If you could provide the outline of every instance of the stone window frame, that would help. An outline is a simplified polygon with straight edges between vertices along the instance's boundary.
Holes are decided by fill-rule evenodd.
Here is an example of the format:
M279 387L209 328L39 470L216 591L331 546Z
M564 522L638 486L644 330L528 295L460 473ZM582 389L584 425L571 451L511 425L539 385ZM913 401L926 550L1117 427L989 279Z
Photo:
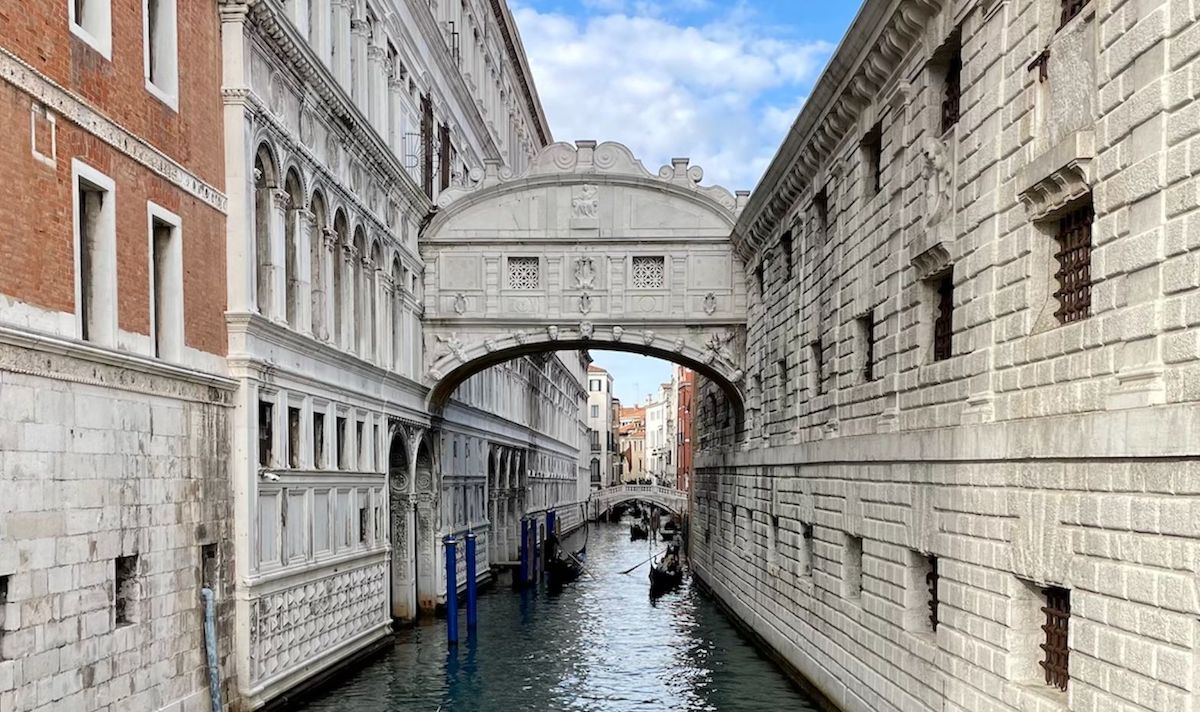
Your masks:
M1089 254L1095 251L1095 218L1091 192L1045 214L1032 222L1030 228L1033 232L1029 305L1036 312L1030 332L1030 337L1085 322L1095 314L1089 301L1087 316L1064 321L1058 313L1063 309L1058 297L1060 264L1057 255L1060 250L1059 229L1062 221L1077 211L1093 206L1092 239ZM1093 295L1096 281L1093 273L1089 282L1089 293Z
M255 402L255 419L256 467L260 470L268 470L278 468L279 442L279 408L280 394L276 391L259 388ZM269 441L270 448L264 457L262 444ZM268 419L264 420L264 406L268 406L270 411ZM270 429L265 438L263 430L264 422Z
M880 116L870 127L865 130L859 144L859 152L862 180L862 189L864 198L868 201L885 192L883 188L884 152L884 131L883 120Z
M506 289L514 291L536 291L542 288L543 259L537 255L521 254L505 255L505 281ZM515 266L527 275L532 274L532 281L520 279L514 283L514 277L522 277L522 274L513 274ZM532 265L532 272L528 269Z
M307 431L308 436L311 441L311 450L310 465L315 470L328 470L329 455L331 451L330 442L332 431L332 421L330 417L330 403L324 399L310 398L309 417ZM321 448L318 454L316 433L317 416L321 416Z
M957 25L943 39L941 43L932 53L927 63L927 87L930 92L930 98L928 104L931 117L927 124L931 134L945 141L950 137L962 119L963 111L962 71L963 67L962 54L962 25ZM957 75L958 87L955 117L950 121L947 106L951 78Z
M666 255L660 254L639 254L630 256L629 261L630 288L634 290L660 290L668 288L668 280L669 262ZM661 272L656 275L647 273L646 269L642 269L639 276L639 265L649 266L652 273L656 260Z
M876 336L876 331L879 325L875 318L876 306L872 306L855 317L855 347L854 351L858 356L858 363L855 370L859 377L859 384L866 384L876 380L879 375L876 369L878 365L877 354L878 340Z
M157 358L170 361L180 361L185 344L185 320L182 220L179 215L149 200L147 204L148 264L150 331L151 354ZM154 258L161 253L156 246L163 228L168 230L166 253L162 255L163 265ZM165 312L164 324L159 324L160 308ZM160 268L166 272L162 277L163 285L157 280ZM159 286L165 287L166 295L159 295Z
M864 584L865 538L847 532L843 532L842 563L842 573L843 593L845 598L855 601L860 601L864 591Z
M112 15L111 0L66 0L68 7L68 23L70 32L90 46L107 60L112 61ZM83 13L82 17L78 16L81 9Z
M144 77L147 91L174 111L178 112L179 98L178 17L178 0L142 0L142 10ZM156 5L155 27L151 26L150 8L152 3Z
M78 159L72 159L72 209L75 317L77 338L103 346L116 347L118 332L118 289L116 204L117 200L116 183L112 178ZM81 225L81 211L87 207L81 204L82 193L99 193L101 198L92 218L82 217L89 225ZM83 243L87 239L92 249Z

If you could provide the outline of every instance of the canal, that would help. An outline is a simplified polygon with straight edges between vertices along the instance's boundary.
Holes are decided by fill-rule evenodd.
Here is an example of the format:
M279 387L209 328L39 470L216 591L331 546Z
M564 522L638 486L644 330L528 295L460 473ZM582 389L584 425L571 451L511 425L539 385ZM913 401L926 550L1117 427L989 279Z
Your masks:
M637 710L736 712L816 711L818 707L775 666L742 637L710 598L685 581L682 588L651 602L646 565L625 576L619 573L650 556L647 541L630 542L628 525L593 524L589 533L587 574L558 594L494 590L480 596L478 634L469 642L464 638L456 650L447 648L444 619L401 632L390 649L296 709L306 712L396 712L557 711L618 712Z

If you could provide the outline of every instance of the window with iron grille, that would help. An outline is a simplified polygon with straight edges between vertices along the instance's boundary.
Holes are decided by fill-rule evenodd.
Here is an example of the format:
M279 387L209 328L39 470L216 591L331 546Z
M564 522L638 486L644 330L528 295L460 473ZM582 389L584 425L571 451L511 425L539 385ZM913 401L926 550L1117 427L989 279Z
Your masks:
M926 557L927 565L926 581L928 594L929 621L931 630L936 632L939 621L939 610L938 585L939 581L938 560L936 556L930 555Z
M538 288L540 284L539 273L539 257L511 257L507 258L508 274L508 289L533 290Z
M764 263L760 261L754 272L759 295L765 305L765 300L761 298L765 297L765 272Z
M450 186L452 175L452 154L453 150L450 131L449 127L442 123L439 127L439 149L438 170L440 174L439 179L439 190L444 191Z
M658 289L664 287L665 263L665 258L660 256L636 256L632 258L633 287L639 289Z
M941 132L945 133L957 123L960 117L961 83L961 72L962 66L961 49L956 38L953 44L952 52L947 62L943 85L943 91L941 109Z
M873 309L857 319L863 356L862 367L862 379L868 382L874 379L875 352L875 327Z
M881 191L882 159L882 131L881 124L876 124L864 137L862 144L862 149L865 165L868 195L875 195Z
M433 113L432 100L427 96L422 96L420 101L421 107L420 136L420 143L422 152L421 177L423 191L427 197L432 199L434 182L433 181L434 160Z
M1061 5L1060 28L1066 25L1071 20L1082 12L1083 9L1091 0L1061 0Z
M1043 659L1039 664L1043 668L1046 684L1053 686L1065 691L1069 681L1069 657L1068 634L1070 615L1070 590L1058 587L1051 587L1043 589L1045 601L1042 611L1045 615L1045 622L1042 627L1046 639L1040 646L1043 652Z
M1090 270L1091 264L1093 209L1090 203L1070 213L1059 220L1056 236L1057 249L1055 255L1058 267L1055 276L1058 286L1054 294L1059 306L1055 314L1061 324L1081 320L1090 315L1091 292L1092 284Z
M789 230L783 233L780 240L780 251L782 252L785 268L785 273L786 279L791 279L793 275L793 239L792 232Z
M816 226L819 236L822 240L827 239L829 227L828 214L828 195L826 189L822 188L814 197L813 206L813 210L815 214Z
M823 345L820 339L810 344L810 352L811 356L810 365L810 389L815 393L819 394L824 392L823 366Z
M935 361L947 359L952 355L952 348L954 292L953 270L949 269L932 280L935 298L933 345L933 357Z

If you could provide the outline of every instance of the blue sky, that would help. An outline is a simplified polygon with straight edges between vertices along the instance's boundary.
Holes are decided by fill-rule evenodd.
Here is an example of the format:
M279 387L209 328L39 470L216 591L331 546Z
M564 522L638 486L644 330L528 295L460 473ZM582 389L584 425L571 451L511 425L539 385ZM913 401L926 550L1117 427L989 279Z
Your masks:
M849 0L509 0L528 55L538 90L556 141L615 140L629 145L652 173L676 156L686 156L705 170L705 184L720 184L731 190L752 189L771 158L860 5ZM671 364L630 354L593 351L595 362L613 373L618 396L625 403L637 402L670 376Z

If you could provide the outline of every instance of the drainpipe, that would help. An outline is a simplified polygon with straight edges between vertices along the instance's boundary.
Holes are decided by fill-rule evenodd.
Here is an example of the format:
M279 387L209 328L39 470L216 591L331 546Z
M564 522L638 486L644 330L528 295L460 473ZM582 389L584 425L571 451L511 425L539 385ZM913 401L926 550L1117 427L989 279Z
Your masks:
M211 708L212 712L222 712L223 708L220 689L220 678L217 649L215 598L213 591L205 586L201 591L204 608L204 632L209 681Z

